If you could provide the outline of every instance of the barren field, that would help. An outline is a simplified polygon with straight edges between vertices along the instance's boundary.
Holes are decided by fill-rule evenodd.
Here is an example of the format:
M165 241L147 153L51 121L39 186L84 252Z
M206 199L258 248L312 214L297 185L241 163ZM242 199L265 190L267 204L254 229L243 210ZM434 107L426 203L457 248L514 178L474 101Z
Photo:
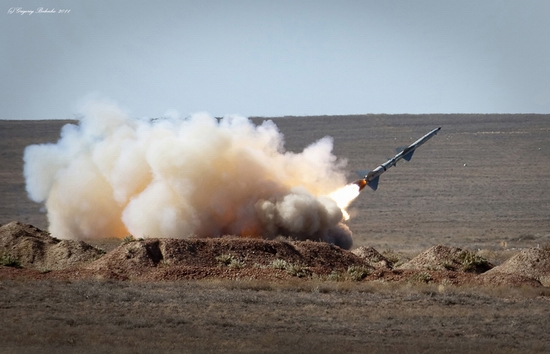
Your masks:
M550 115L367 115L336 117L287 117L273 119L285 137L287 150L298 151L326 134L334 137L334 155L348 160L349 181L357 180L352 171L376 167L394 154L395 147L409 144L432 129L442 126L440 133L416 151L412 162L403 162L383 175L377 192L365 189L352 206L348 225L355 236L352 252L311 242L218 240L185 242L150 240L89 240L92 246L64 243L24 223L47 229L47 218L41 207L27 199L22 172L22 153L26 145L57 141L62 121L0 121L0 222L4 246L19 252L17 260L4 257L0 272L0 342L3 352L269 352L550 352L550 127ZM27 243L43 245L29 253Z
M97 281L4 281L0 284L2 353L60 352L99 353L103 352L234 353L338 353L455 352L512 353L545 352L549 351L550 305L548 298L524 293L512 298L509 291L504 299L499 294L460 288L441 293L429 286L405 288L388 285L351 285L342 283L297 282L281 284L240 281L141 282Z
M550 116L544 115L369 115L344 117L325 117L301 119L286 118L275 121L287 139L287 149L296 150L325 135L334 137L335 155L348 159L350 181L356 178L352 171L363 169L372 169L393 155L396 147L410 144L433 128L442 127L438 135L417 150L411 162L403 162L383 175L377 192L366 189L353 205L355 209L349 225L354 234L355 246L368 245L378 249L411 250L423 250L432 245L442 243L449 246L488 249L502 248L500 243L507 242L506 248L529 247L550 242Z

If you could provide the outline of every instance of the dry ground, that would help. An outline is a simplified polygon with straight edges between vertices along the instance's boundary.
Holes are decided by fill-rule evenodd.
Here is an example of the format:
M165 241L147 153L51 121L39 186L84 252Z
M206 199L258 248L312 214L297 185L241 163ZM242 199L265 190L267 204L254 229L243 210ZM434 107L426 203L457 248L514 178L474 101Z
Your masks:
M355 246L367 245L383 250L388 248L407 251L415 250L420 251L436 244L474 249L502 249L501 244L506 243L505 248L531 247L550 242L550 115L473 115L371 115L336 117L297 118L282 118L275 121L285 136L288 149L298 150L316 139L326 135L334 136L334 151L337 156L348 159L350 181L357 178L351 171L373 168L395 154L395 148L409 144L434 128L443 127L437 135L416 151L412 161L399 164L381 177L379 188L375 193L367 188L355 202L349 226L354 233Z
M241 281L133 282L80 280L76 281L4 281L0 283L1 298L0 303L1 318L0 335L3 353L50 352L68 353L127 352L171 352L310 353L374 352L381 353L412 352L463 352L508 353L546 352L550 351L550 300L530 290L450 288L443 289L428 285L411 287L368 283L359 285L347 283L323 282L266 283Z
M275 122L285 137L287 150L299 151L309 144L326 135L334 137L334 155L348 160L349 181L357 179L353 171L377 166L394 153L395 148L412 142L435 127L442 126L440 133L419 149L411 162L404 162L382 176L378 191L374 192L366 189L353 205L349 226L354 233L355 246L367 245L382 250L390 248L397 251L422 251L435 244L474 249L493 249L530 247L550 243L550 115L465 115L376 115L275 118ZM39 205L27 199L24 187L22 154L26 145L57 141L60 129L67 121L0 121L0 193L3 201L0 205L0 224L16 220L47 229L47 220Z
M0 337L2 352L14 353L35 352L334 352L550 352L550 305L548 288L475 285L454 286L448 278L449 272L430 271L430 285L420 281L389 282L392 272L372 273L362 282L290 277L269 281L248 278L237 271L236 280L183 280L171 281L111 280L98 273L67 274L0 266ZM348 159L349 171L375 167L393 154L394 147L408 144L437 126L442 126L441 132L417 151L412 162L402 164L383 175L378 192L366 191L356 200L349 225L354 234L355 246L372 246L380 250L413 256L437 244L478 250L497 266L518 253L520 248L550 245L550 117L544 115L365 115L341 117L278 118L274 120L286 137L287 149L297 151L324 135L334 136L336 156ZM46 229L47 221L39 206L27 200L22 175L22 154L24 147L30 144L56 141L63 122L33 121L0 121L0 225L16 219ZM109 251L121 241L99 240L94 243Z

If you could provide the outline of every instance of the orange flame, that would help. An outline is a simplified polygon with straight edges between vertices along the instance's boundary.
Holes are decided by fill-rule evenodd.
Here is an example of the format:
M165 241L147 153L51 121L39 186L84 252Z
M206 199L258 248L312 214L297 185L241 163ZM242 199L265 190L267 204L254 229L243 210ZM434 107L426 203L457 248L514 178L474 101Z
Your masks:
M350 215L348 214L346 209L349 205L360 193L362 187L355 183L351 183L331 193L329 197L334 200L342 211L343 216L346 221L350 219Z

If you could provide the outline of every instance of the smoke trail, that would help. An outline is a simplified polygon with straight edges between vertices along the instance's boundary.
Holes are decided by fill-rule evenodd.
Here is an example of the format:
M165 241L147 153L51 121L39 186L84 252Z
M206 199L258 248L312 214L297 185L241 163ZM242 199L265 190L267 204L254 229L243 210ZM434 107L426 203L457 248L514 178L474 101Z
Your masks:
M271 120L256 126L246 118L235 116L224 117L220 122L206 114L196 114L186 119L171 118L152 121L131 119L114 104L92 104L78 125L68 124L61 129L61 137L56 144L30 145L24 151L24 172L28 194L32 200L46 205L51 234L60 238L122 237L130 233L137 237L217 237L225 235L272 238L282 235L302 239L322 240L347 248L351 248L351 232L343 222L343 209L329 194L347 183L343 171L346 161L338 160L332 153L332 138L326 137L312 144L299 153L285 152L283 136Z

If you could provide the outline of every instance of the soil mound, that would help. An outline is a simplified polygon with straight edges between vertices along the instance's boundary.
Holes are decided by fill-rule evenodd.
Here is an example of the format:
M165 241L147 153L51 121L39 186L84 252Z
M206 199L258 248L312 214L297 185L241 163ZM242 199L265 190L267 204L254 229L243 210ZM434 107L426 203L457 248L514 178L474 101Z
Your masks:
M482 273L487 271L494 266L482 257L469 251L454 247L449 247L437 245L423 252L411 260L398 267L400 269L420 270L443 271L458 271L478 273Z
M17 266L45 270L57 270L76 267L94 260L102 256L104 252L82 241L68 240L61 240L51 237L49 233L33 226L14 221L0 227L0 253L3 265Z
M386 268L390 269L393 268L393 263L385 257L372 247L368 247L362 246L350 252L362 258L375 268L379 269L380 268Z
M462 284L473 283L477 284L513 286L550 286L550 248L523 250L496 268L482 257L469 251L440 245L430 248L404 264L396 266L391 256L383 255L371 247L361 247L351 252L325 242L269 240L229 237L210 239L125 239L108 254L82 241L56 239L46 232L31 225L15 222L0 226L0 268L4 278L30 277L55 279L91 277L97 278L149 280L167 280L212 278L231 279L257 279L267 281L297 277L317 277L330 280L334 279L404 281ZM14 269L20 267L28 269ZM56 272L42 272L51 270Z
M487 272L478 276L478 282L483 285L498 286L506 286L523 287L527 286L534 287L540 287L543 285L539 281L533 278L528 277L517 274L512 274Z
M121 245L100 259L90 264L85 268L98 271L107 272L118 277L131 278L145 275L151 272L170 274L170 278L176 277L178 272L186 279L190 273L200 273L198 277L217 275L221 270L240 270L250 275L251 269L259 273L266 269L279 269L283 271L291 267L309 268L319 274L327 274L336 269L345 269L354 265L369 267L366 261L350 252L333 245L321 242L304 241L300 242L291 242L255 239L231 238L219 238L217 239L149 239L132 241Z
M521 251L500 265L492 269L483 276L488 277L492 277L504 274L523 277L538 280L543 286L550 287L550 248L529 248Z

